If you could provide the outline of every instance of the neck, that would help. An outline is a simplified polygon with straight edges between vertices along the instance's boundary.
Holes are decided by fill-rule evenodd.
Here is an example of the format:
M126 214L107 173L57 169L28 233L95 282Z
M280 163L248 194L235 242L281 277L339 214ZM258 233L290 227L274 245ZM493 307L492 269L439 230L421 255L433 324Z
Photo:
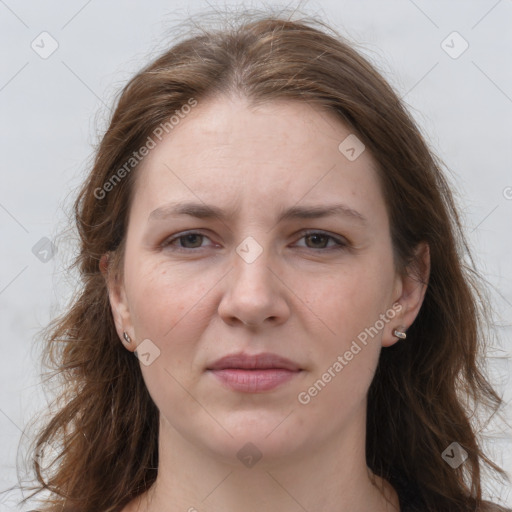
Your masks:
M372 474L366 465L365 456L365 416L349 425L341 438L327 439L322 446L303 446L288 457L273 458L265 450L265 440L257 442L265 455L251 467L245 466L236 459L223 459L217 454L212 454L186 439L161 416L159 439L159 467L157 480L150 490L136 499L122 512L172 512L177 510L187 512L212 512L220 510L227 512L259 512L263 510L278 510L282 512L313 511L321 510L327 512L395 512L399 510L398 498L395 491L387 482Z

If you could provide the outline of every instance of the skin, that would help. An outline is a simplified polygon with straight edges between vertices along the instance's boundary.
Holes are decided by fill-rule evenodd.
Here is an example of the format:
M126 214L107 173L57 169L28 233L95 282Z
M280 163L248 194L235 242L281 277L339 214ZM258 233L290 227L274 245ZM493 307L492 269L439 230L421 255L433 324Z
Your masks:
M275 101L253 108L246 98L221 96L202 101L147 156L138 172L134 199L130 210L122 275L106 274L106 259L101 262L108 281L110 301L120 341L130 351L148 338L161 352L149 366L141 365L144 380L160 412L159 471L156 483L148 492L129 503L123 512L208 511L380 511L399 510L397 494L388 483L372 475L365 462L366 396L382 349L398 341L392 329L411 326L424 298L425 286L395 269L386 205L369 150L350 162L337 147L352 132L335 117L297 101ZM206 368L221 356L240 351L250 353L273 352L297 362L303 370L286 383L268 392L243 393L225 388ZM394 305L401 308L351 361L306 405L296 399L326 372L365 328L369 328ZM321 205L341 203L365 216L365 223L347 215L276 222L278 214L287 207ZM152 211L174 201L191 201L213 205L231 212L224 221L186 216L150 216ZM243 466L236 453L249 441L263 454L253 467ZM263 251L249 264L235 250L250 235ZM173 236L191 230L202 235L163 245ZM339 238L347 245L338 247L333 239L305 235L306 229ZM428 264L428 247L418 247L418 257ZM130 345L122 338L125 330L133 340Z

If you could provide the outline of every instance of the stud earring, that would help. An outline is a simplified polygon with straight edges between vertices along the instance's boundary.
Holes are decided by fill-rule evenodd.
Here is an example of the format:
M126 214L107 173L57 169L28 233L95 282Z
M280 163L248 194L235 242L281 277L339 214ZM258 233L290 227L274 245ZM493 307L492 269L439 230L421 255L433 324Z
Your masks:
M123 332L123 337L127 343L131 343L131 339L127 333L125 332Z
M394 336L402 340L406 339L407 336L405 332L401 331L402 330L395 329L393 332Z

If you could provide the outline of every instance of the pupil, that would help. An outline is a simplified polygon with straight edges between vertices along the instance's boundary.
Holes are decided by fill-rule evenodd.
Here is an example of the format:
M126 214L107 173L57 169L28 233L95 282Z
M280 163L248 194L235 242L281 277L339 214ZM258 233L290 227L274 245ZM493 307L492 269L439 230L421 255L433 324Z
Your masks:
M319 238L320 239L324 238L324 236L322 235L314 234L316 235L310 235L309 238L312 239L313 239L313 244L317 243Z
M196 239L196 243L200 236L201 235L192 234L188 234L190 235L185 235L185 239L186 243L191 242L192 245L194 245L194 239Z

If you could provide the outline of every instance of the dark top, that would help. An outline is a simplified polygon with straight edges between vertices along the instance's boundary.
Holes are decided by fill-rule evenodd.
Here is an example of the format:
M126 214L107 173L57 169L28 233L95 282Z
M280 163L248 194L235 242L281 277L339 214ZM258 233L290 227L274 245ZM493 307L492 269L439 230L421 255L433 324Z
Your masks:
M424 503L421 497L421 494L417 486L403 477L398 475L388 478L389 483L394 487L398 495L400 506L400 512L424 512Z

